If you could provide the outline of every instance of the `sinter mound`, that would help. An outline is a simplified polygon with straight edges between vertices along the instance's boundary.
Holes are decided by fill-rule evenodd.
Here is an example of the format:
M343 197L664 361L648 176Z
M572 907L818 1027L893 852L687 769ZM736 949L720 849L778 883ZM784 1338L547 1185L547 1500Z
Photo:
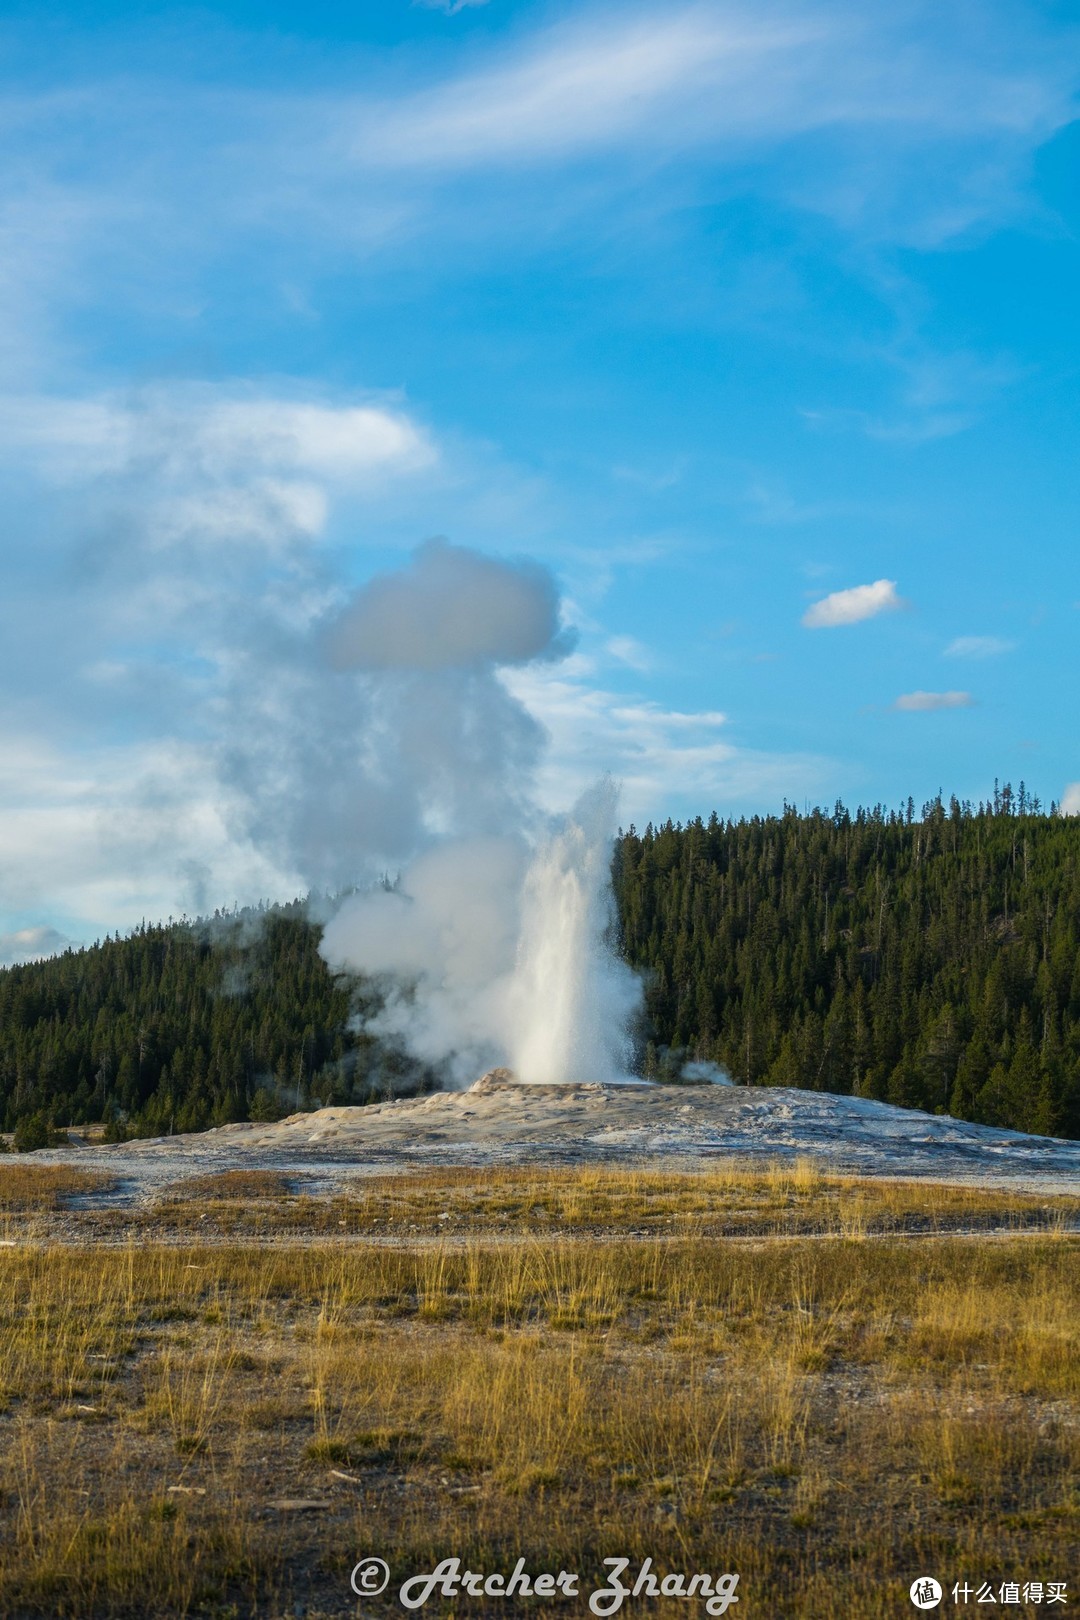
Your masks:
M489 1070L468 1088L468 1095L489 1095L500 1092L508 1088L527 1089L529 1093L554 1093L561 1094L580 1091L599 1091L601 1087L599 1082L567 1082L529 1083L521 1081L509 1067L500 1066Z

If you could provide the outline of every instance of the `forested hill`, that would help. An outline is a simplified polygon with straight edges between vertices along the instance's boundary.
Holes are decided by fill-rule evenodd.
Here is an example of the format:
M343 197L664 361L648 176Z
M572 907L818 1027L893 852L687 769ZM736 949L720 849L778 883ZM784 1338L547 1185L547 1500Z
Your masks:
M0 972L0 1124L11 1132L21 1119L65 1125L106 1120L113 1138L194 1130L251 1117L271 1118L313 1102L370 1100L407 1067L348 1028L358 989L333 981L318 951L319 932L300 903L157 927L142 927L130 936Z
M988 808L931 802L922 812L836 811L631 830L617 843L614 870L624 953L645 972L648 1022L642 1033L642 1068L661 1079L674 1076L686 1057L711 1058L741 1080L850 1092L1008 1127L1080 1137L1080 819L1048 815L1006 787ZM112 1136L188 1130L323 1102L363 1101L437 1080L353 1030L350 1019L371 988L332 980L318 953L319 928L296 905L142 930L50 960L0 971L0 1127L31 1143L48 1127L105 1120Z
M652 1032L645 1071L664 1068L664 1046L721 1062L738 1080L846 1092L1015 1129L1080 1136L1080 818L1048 815L1006 787L988 808L934 801L917 817L883 811L786 813L781 817L631 830L616 848L615 879L626 956L648 972L647 1000Z

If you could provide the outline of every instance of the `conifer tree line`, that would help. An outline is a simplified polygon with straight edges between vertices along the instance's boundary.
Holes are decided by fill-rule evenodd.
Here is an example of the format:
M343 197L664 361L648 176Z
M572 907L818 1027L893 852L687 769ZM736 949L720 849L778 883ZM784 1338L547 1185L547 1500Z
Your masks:
M147 926L83 950L0 971L0 1127L16 1133L17 1145L44 1145L50 1128L105 1121L109 1139L190 1131L250 1118L267 1120L315 1104L370 1101L404 1087L421 1089L431 1078L355 1030L356 1015L367 1005L364 986L332 978L318 951L320 928L308 920L304 901L288 905L239 911L192 923Z
M687 1057L718 1062L740 1081L850 1093L1014 1129L1080 1137L1080 819L1044 812L1039 802L1006 786L986 806L936 799L922 808L823 811L631 829L618 839L613 866L621 949L645 980L646 1019L640 1034L641 1067L650 1078L675 1078ZM377 986L331 976L318 952L320 928L297 903L138 929L87 949L0 971L0 1126L27 1147L47 1140L49 1129L104 1120L111 1138L195 1130L244 1118L266 1119L321 1103L361 1103L438 1084L438 1077L361 1032L362 1015L378 1005Z
M1043 812L1040 803L1006 785L987 806L934 799L917 818L911 800L903 811L844 809L769 817L631 829L616 846L615 881L624 953L645 975L650 1038L644 1071L664 1070L665 1048L722 1064L738 1081L848 1093L1012 1129L1080 1137L1080 819Z

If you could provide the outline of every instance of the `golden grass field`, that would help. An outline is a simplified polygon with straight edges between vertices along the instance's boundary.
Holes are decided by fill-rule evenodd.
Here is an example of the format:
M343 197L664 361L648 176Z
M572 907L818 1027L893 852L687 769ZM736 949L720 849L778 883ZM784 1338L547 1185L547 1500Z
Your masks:
M398 1614L396 1584L456 1553L474 1571L572 1570L602 1585L604 1556L651 1557L660 1571L739 1571L737 1620L907 1615L910 1580L1065 1581L1076 1605L1080 1534L1080 1249L1078 1201L820 1176L809 1164L764 1169L732 1164L697 1174L608 1170L439 1171L369 1180L342 1197L312 1199L272 1172L241 1172L180 1183L151 1211L70 1207L96 1186L90 1173L13 1161L0 1169L0 1614L7 1616L376 1616ZM588 1615L581 1600L432 1600L421 1613L455 1617ZM395 1578L382 1598L358 1602L348 1573L363 1554L385 1557ZM628 1600L623 1615L704 1615L700 1601Z

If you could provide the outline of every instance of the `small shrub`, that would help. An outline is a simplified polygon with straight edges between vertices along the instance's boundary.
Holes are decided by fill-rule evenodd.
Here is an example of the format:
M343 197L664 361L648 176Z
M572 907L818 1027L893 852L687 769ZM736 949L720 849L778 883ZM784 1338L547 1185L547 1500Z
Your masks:
M58 1145L59 1137L46 1114L40 1110L33 1114L25 1116L16 1123L14 1134L14 1145L17 1152L30 1152Z
M273 1091L266 1087L260 1087L255 1093L251 1101L248 1112L251 1121L261 1123L273 1123L284 1117L285 1112Z

